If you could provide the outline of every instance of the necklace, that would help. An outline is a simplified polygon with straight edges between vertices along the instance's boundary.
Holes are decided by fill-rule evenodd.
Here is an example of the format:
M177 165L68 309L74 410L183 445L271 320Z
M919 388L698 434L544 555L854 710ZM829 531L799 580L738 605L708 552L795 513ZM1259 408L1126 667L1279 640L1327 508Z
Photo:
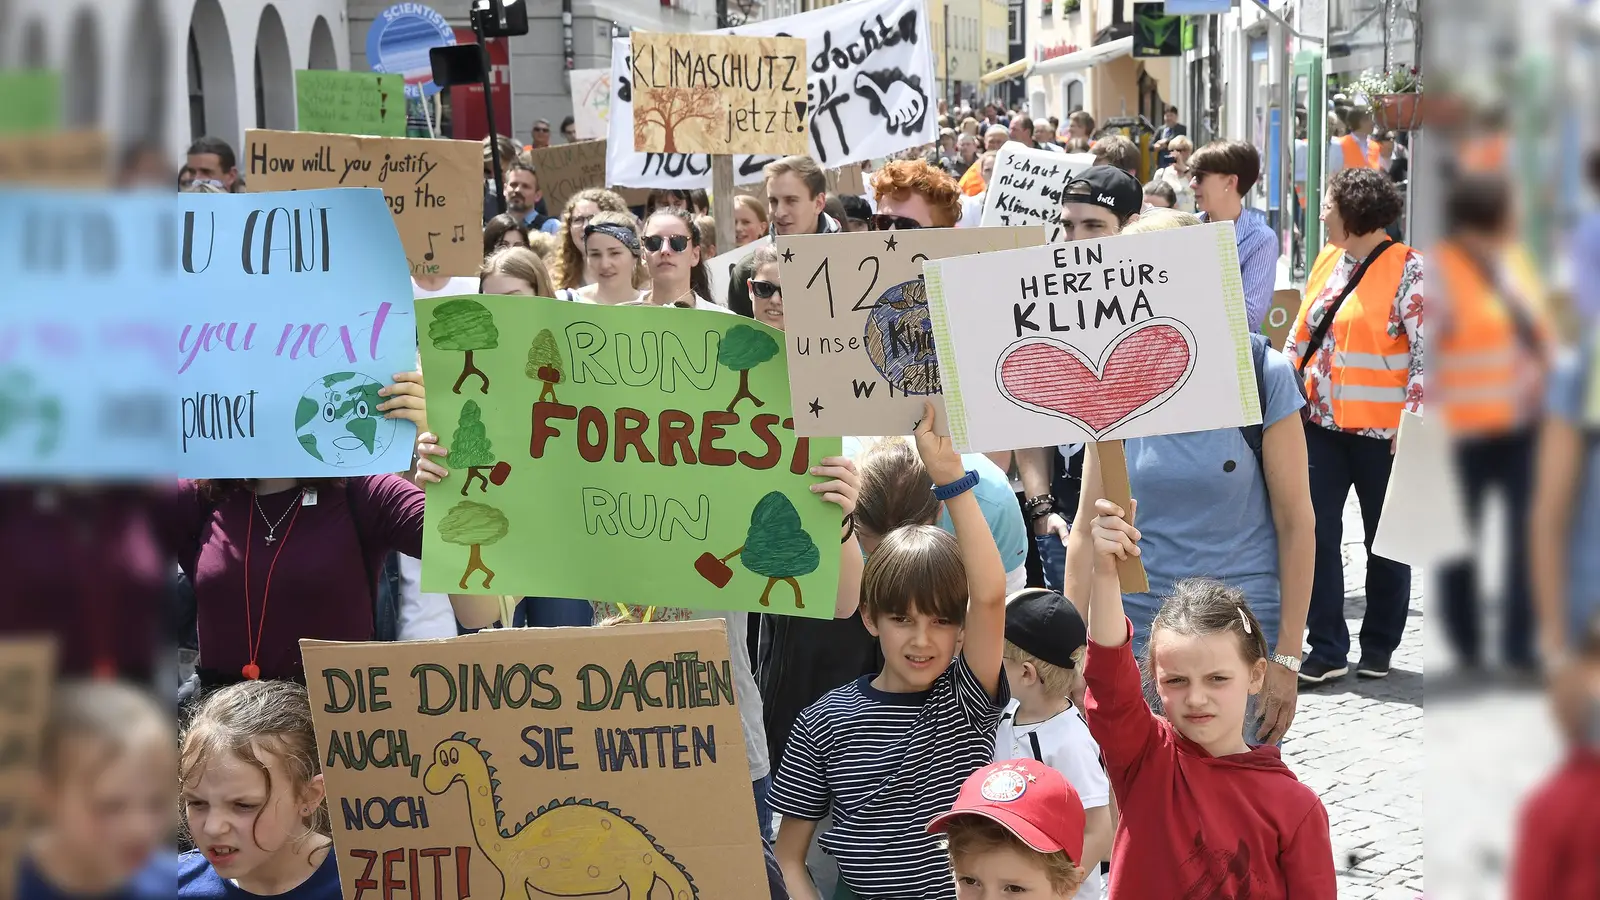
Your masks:
M267 604L270 597L270 589L276 563L292 532L301 503L292 502L290 509L295 511L295 515L289 519L289 526L284 539L284 547L278 547L268 568L259 616L253 628L251 618L251 549L254 517L250 519L247 529L244 565L245 591L245 622L247 646L249 655L247 664L240 670L243 677L249 680L257 680L260 676L258 658L264 627ZM273 540L269 532L268 541ZM259 512L259 500L256 506Z
M276 542L275 532L293 510L297 509L303 499L304 488L300 488L296 493L296 497L280 517L276 523L270 521L263 510L259 501L259 494L253 492L254 505L263 522L268 528L268 533L264 540L269 545Z

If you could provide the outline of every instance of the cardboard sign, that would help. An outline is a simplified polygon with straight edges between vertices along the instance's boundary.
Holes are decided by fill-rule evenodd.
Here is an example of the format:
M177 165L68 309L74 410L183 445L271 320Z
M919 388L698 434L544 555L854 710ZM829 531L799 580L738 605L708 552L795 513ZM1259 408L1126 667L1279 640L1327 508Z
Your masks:
M761 247L772 242L772 237L768 235L748 244L735 248L710 259L705 264L712 295L710 299L723 305L727 304L732 281L732 274L735 267Z
M747 37L713 34L675 34L640 32L633 37L633 149L647 152L804 154L807 118L805 41L790 37Z
M763 856L723 622L714 621L591 628L493 630L444 641L348 644L301 641L309 692L318 735L339 872L345 900L372 900L383 895L458 900L499 897L749 898L767 890Z
M398 74L361 73L329 70L298 70L295 75L299 131L391 137L404 137L406 133L405 77Z
M374 190L325 190L281 194L181 195L182 223L173 245L182 247L180 287L184 315L175 353L168 357L177 372L179 429L169 440L182 478L340 477L405 471L409 465L416 428L407 420L385 418L377 391L391 382L393 374L414 369L415 325L408 302L409 284L398 263L402 253L381 193Z
M837 589L840 510L810 492L809 466L840 451L840 442L794 437L781 331L723 312L633 306L611 307L520 297L476 297L417 301L424 372L429 376L429 416L449 452L446 481L430 486L422 582L424 590L527 595L832 618Z
M246 134L244 161L248 190L256 192L341 187L381 187L402 241L411 275L476 276L482 263L481 233L484 191L480 142L392 138L374 138L276 131L250 130Z
M937 99L931 25L924 0L854 0L791 16L754 22L714 33L764 37L791 36L806 41L809 146L803 150L825 168L865 161L937 141ZM613 39L607 181L613 185L690 189L711 187L710 156L698 153L646 153L633 150L634 95L630 39ZM766 154L734 157L735 184L762 180L762 166L778 157Z
M1293 289L1283 289L1274 291L1269 309L1260 328L1260 333L1269 338L1272 347L1281 349L1295 325L1302 299L1300 291ZM1291 361L1298 364L1298 358Z
M985 203L980 221L980 226L996 226L1040 224L1048 226L1048 241L1053 242L1061 239L1060 227L1061 193L1072 176L1094 166L1094 156L1086 153L1067 154L1026 147L1013 141L1005 144L997 155L992 179L986 190Z
M571 196L586 188L605 187L605 169L606 141L600 140L555 145L529 151L530 162L538 177L538 184L550 214L559 216Z
M1455 454L1448 428L1441 418L1428 419L1408 410L1402 412L1393 466L1371 552L1378 556L1413 566L1429 566L1463 557L1473 546L1466 518ZM1416 502L1419 497L1429 498L1427 503Z
M953 441L962 453L1057 445L1244 426L1261 421L1232 222L925 262L927 291Z
M32 186L89 189L110 187L112 179L112 160L109 140L105 132L89 130L0 136L0 184L16 184Z
M607 139L609 132L609 113L611 90L611 68L603 68L574 70L569 73L571 98L573 106L576 136L581 141Z
M5 750L0 756L0 896L12 897L18 857L25 843L35 832L32 809L37 792L37 766L43 729L48 719L55 665L55 645L51 640L40 638L0 638L0 746Z
M59 127L61 112L61 77L56 71L34 70L0 72L0 97L4 97L4 103L0 103L0 135L51 131Z
M791 403L796 412L796 432L806 436L889 435L910 434L923 412L924 399L942 405L942 386L922 269L924 260L1035 246L1044 243L1044 228L1035 226L985 229L931 229L779 237Z

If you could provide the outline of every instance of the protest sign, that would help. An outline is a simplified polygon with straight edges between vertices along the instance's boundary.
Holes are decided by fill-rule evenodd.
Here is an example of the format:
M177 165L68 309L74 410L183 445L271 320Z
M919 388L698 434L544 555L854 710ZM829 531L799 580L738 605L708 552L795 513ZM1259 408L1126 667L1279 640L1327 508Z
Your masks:
M959 451L974 452L1099 441L1242 426L1261 422L1232 222L1191 227L925 262L927 292L952 438Z
M1042 224L1048 227L1048 242L1061 240L1060 227L1061 193L1071 176L1095 165L1092 153L1066 154L1027 147L1015 141L1005 143L997 155L992 179L987 188L980 226L996 226Z
M332 70L300 70L295 72L298 131L394 137L404 137L406 133L405 79L403 75L347 72Z
M663 153L769 153L784 155L804 153L807 145L806 43L800 38L639 32L633 36L632 79L633 148L639 151Z
M457 900L494 897L746 898L765 895L766 878L726 632L720 620L593 629L500 629L443 641L351 644L301 641L345 900L395 896Z
M423 590L487 592L832 618L837 586L839 509L810 492L809 466L839 453L840 441L797 438L786 401L788 377L779 331L723 312L645 307L610 307L522 297L475 297L417 301L423 366L430 379L429 416L448 451L448 479L428 487L429 511L424 534Z
M181 227L173 244L182 248L176 286L185 316L170 360L177 373L179 426L168 442L180 476L194 478L336 477L389 473L408 469L416 428L407 420L385 418L377 391L391 382L393 374L415 368L415 327L409 304L410 286L398 263L402 252L381 193L374 190L324 190L282 194L180 195Z
M31 186L82 189L106 188L111 185L112 163L109 139L104 132L92 130L81 131L49 132L0 136L0 184L19 184Z
M15 897L13 886L18 856L34 831L34 802L38 792L38 766L42 732L48 718L55 664L55 645L50 639L0 637L0 749L0 855L0 897ZM732 731L739 731L737 721Z
M1044 228L1034 226L984 229L930 229L778 237L784 293L785 343L790 372L791 405L796 411L796 433L809 436L890 435L910 434L928 399L941 405L942 388L922 270L924 260L1034 246L1044 243ZM981 297L992 296L994 276L991 272L990 285Z
M605 167L606 141L600 140L555 145L529 151L530 163L537 174L539 186L551 215L560 216L569 198L583 189L593 187L605 187Z
M571 97L574 111L574 123L576 136L581 141L607 139L609 132L609 111L611 91L611 68L603 68L574 70L569 73Z
M1375 555L1414 566L1429 566L1463 557L1472 548L1452 439L1443 419L1429 419L1408 410L1402 411L1392 469L1371 551Z
M1282 350L1289 334L1296 323L1296 318L1302 301L1300 291L1291 288L1274 291L1268 311L1261 325L1260 332L1268 338L1272 347Z
M246 133L247 187L254 192L344 187L381 187L402 241L411 275L476 276L482 262L481 234L484 191L481 146L479 142L393 138L376 138L275 131L251 130Z
M5 99L0 105L0 135L49 131L59 127L61 111L61 79L59 73L43 69L0 72L0 96Z
M808 64L809 146L805 152L826 168L873 159L937 140L937 101L932 37L924 0L854 0L819 9L715 32L751 36L789 36L805 39ZM711 168L708 154L635 152L632 140L634 89L629 38L613 39L607 180L614 185L690 189L711 187ZM735 184L761 180L763 166L777 157L766 154L733 158Z
M732 281L732 272L737 265L761 247L771 243L772 237L768 235L748 244L735 248L706 261L705 265L712 293L710 300L726 305Z

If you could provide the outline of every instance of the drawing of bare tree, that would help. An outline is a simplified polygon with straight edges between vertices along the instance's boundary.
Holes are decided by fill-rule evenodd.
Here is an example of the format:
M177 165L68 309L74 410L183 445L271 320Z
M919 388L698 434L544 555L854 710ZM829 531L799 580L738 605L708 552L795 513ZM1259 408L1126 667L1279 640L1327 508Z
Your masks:
M670 153L677 152L677 131L683 124L698 119L707 122L707 127L722 115L722 105L717 89L707 86L690 88L658 88L638 92L645 95L642 103L634 105L635 146L644 146L649 128L660 127L664 134L664 145L661 152Z

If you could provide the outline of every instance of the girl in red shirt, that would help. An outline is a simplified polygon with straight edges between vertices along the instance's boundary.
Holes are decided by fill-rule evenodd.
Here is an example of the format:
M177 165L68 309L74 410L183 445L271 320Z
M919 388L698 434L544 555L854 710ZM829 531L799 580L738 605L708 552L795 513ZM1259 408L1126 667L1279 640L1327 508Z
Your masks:
M1112 860L1111 900L1158 897L1184 900L1334 900L1336 884L1327 813L1315 793L1296 779L1273 746L1249 747L1243 736L1248 697L1262 690L1268 651L1260 627L1241 592L1215 581L1196 579L1180 582L1158 612L1152 626L1148 665L1165 715L1154 714L1145 701L1140 670L1130 647L1131 626L1124 614L1117 561L1139 555L1139 533L1119 506L1099 499L1092 528L1095 555L1085 667L1087 724L1104 757L1121 813Z

